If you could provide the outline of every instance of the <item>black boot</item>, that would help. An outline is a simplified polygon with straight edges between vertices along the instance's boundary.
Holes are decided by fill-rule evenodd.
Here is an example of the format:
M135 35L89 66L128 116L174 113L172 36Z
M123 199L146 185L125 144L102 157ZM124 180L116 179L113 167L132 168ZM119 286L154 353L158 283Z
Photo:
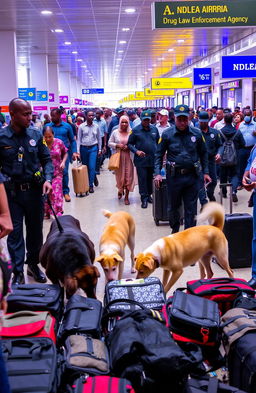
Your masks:
M39 268L37 264L31 265L33 264L28 264L27 271L27 275L32 276L36 282L45 283L47 280L45 275Z
M23 272L14 272L14 274L12 280L12 285L16 285L25 284L25 280Z

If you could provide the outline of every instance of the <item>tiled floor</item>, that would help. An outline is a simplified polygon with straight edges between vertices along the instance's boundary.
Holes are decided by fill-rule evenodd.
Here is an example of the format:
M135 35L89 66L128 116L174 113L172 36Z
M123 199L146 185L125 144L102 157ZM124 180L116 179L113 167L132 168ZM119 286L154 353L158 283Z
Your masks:
M87 233L95 245L96 255L99 253L98 248L99 240L103 227L107 220L102 214L101 210L106 209L113 211L124 210L130 212L134 217L136 224L136 242L135 253L140 252L151 244L151 243L159 238L170 234L170 229L168 224L161 224L158 228L154 222L152 214L152 205L149 205L147 209L141 209L138 191L138 187L135 188L135 192L131 194L130 200L131 204L125 207L123 200L119 201L117 198L117 190L115 186L115 176L107 170L106 164L99 177L99 186L95 190L94 194L90 194L86 197L82 198L76 198L72 190L71 193L71 203L64 203L64 210L65 214L70 214L79 219L83 230ZM185 268L183 274L170 292L177 288L185 285L188 280L199 278L199 269L196 264L195 266ZM238 193L239 202L234 205L234 212L247 212L252 213L252 209L247 207L247 202L250 194L243 190ZM100 266L99 267L101 274L98 284L97 291L97 295L99 299L103 299L105 281L103 272ZM249 268L235 270L235 276L242 278L249 279L251 275ZM212 264L215 277L227 276L225 272L215 264ZM130 263L128 251L127 249L127 259L125 265L125 277L130 277ZM52 220L46 220L44 223L44 236L47 235ZM162 277L162 272L160 268L155 272L155 276ZM228 200L224 200L226 209L228 210ZM72 188L72 179L70 176L70 183ZM216 196L219 193L217 189ZM237 236L239 242L239 233Z

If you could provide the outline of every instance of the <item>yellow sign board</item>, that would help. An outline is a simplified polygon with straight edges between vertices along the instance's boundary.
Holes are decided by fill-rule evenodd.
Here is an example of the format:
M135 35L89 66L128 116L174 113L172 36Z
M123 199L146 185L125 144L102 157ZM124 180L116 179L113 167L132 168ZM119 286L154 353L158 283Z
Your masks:
M136 99L144 99L144 91L136 91L135 94Z
M186 77L182 78L151 78L151 89L158 89L156 90L163 89L179 89L183 88L188 89L192 88L192 82L189 77Z
M158 90L152 90L149 88L145 88L144 91L145 96L175 96L175 91L174 89Z

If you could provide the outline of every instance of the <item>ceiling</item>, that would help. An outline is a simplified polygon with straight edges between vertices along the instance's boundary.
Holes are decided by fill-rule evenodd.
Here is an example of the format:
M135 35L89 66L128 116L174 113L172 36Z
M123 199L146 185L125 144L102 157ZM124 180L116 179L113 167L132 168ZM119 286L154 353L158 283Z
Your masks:
M159 76L171 71L175 71L178 67L191 64L198 59L231 44L254 31L250 28L215 28L186 30L182 29L167 29L151 30L151 0L23 0L0 0L1 6L0 10L1 30L16 30L18 62L29 67L30 54L48 54L50 63L58 62L61 71L69 71L83 81L86 87L104 87L109 91L126 90L136 90L147 84L152 76ZM52 10L52 15L42 15L41 10ZM136 13L128 14L124 11L128 8L134 8ZM54 29L62 29L63 33L55 33ZM129 31L122 31L123 28L129 28ZM65 45L64 42L71 42L71 45ZM72 55L72 50L79 53ZM126 41L123 45L120 41Z

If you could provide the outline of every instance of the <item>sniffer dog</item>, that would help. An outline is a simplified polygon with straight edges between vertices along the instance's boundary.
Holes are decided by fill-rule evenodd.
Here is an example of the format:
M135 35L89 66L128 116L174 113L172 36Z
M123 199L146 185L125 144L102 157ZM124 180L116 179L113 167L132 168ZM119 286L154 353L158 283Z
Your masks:
M72 296L79 288L83 289L87 296L91 298L96 298L96 287L98 279L100 275L98 269L93 264L95 257L95 252L94 245L87 235L81 231L80 223L77 219L70 215L65 215L57 218L63 230L61 233L58 224L55 219L51 225L49 233L45 242L41 249L39 258L42 266L46 269L46 276L55 284L61 282L66 290L67 297Z
M199 261L201 279L207 275L208 280L213 274L210 264L212 256L215 256L219 264L227 273L229 277L233 277L233 273L229 266L228 257L228 245L227 240L222 231L224 224L224 210L222 206L215 202L211 202L206 204L201 214L197 217L200 222L208 220L212 225L204 225L196 226L160 239L156 241L142 253L138 254L135 258L137 274L137 278L143 278L149 276L158 267L163 268L163 284L166 294L181 275L184 267L191 265ZM170 280L168 281L170 273L172 273Z
M125 248L126 244L130 248L131 254L131 272L135 274L134 263L135 230L135 223L133 217L128 213L124 211L120 211L113 213L103 209L103 215L109 219L104 228L103 233L100 239L99 252L100 250L100 256L96 258L96 261L100 263L105 273L106 281L117 280L122 278L124 268ZM118 269L118 275L116 274Z

